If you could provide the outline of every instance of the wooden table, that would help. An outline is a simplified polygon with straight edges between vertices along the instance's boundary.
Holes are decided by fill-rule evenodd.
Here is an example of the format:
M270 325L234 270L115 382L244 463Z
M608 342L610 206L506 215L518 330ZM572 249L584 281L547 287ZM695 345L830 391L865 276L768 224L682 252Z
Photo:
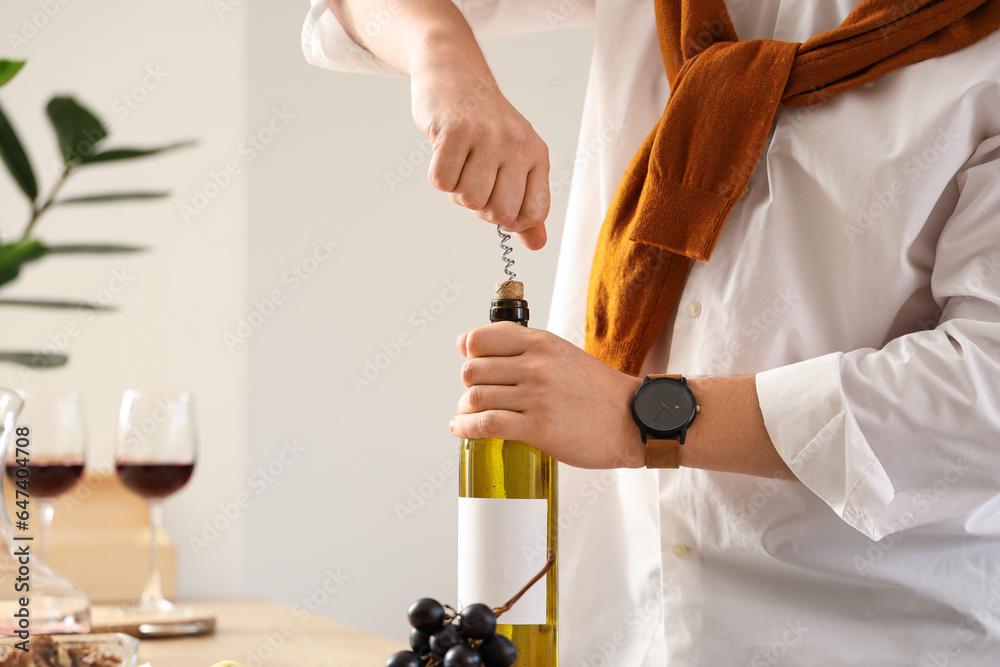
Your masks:
M239 599L234 600L191 603L192 608L213 612L218 620L215 634L201 637L178 639L143 639L139 651L139 665L149 661L152 667L209 667L225 660L235 660L249 667L380 667L391 654L407 647L391 640L367 634L304 610L295 611L287 605L258 599Z

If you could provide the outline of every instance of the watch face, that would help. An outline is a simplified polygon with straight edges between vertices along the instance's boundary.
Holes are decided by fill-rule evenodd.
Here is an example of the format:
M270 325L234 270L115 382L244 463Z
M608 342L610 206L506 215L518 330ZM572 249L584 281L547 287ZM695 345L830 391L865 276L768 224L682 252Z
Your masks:
M696 403L693 395L686 385L672 378L657 378L647 382L638 390L633 405L634 416L654 435L672 436L691 423L696 411Z

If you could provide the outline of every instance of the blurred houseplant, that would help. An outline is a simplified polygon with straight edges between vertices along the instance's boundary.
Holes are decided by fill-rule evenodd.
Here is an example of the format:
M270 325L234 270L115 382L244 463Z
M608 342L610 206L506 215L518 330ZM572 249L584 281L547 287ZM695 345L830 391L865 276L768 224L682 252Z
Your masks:
M30 215L19 238L11 240L0 234L0 291L19 276L23 266L52 255L124 253L140 251L140 247L103 243L56 245L46 244L34 235L41 216L54 206L95 204L109 202L160 199L170 194L163 191L138 191L101 193L84 196L58 197L59 192L69 177L78 170L93 165L142 158L191 144L183 142L152 148L102 148L108 133L105 126L95 115L71 97L57 96L49 100L45 109L56 136L62 158L61 175L46 196L40 195L32 166L14 129L0 105L0 157L30 204ZM33 368L51 368L67 363L67 355L36 352L0 350L0 362L16 363ZM0 308L14 306L101 311L111 308L93 303L62 300L22 299L0 298ZM26 61L0 60L0 87L9 82L21 69Z

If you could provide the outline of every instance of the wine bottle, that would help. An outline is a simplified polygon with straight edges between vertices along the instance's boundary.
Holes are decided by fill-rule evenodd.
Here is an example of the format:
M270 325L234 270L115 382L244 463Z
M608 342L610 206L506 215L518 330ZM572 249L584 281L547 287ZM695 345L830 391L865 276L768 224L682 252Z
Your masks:
M501 605L513 595L543 567L550 552L556 555L557 533L557 465L552 458L524 442L482 438L462 440L459 478L459 609L470 603L483 602L493 606ZM517 667L556 667L558 663L557 618L557 562L543 580L538 582L498 620L497 632L509 637L517 647ZM529 305L523 298L523 285L515 280L498 283L490 314L490 322L511 321L527 327Z

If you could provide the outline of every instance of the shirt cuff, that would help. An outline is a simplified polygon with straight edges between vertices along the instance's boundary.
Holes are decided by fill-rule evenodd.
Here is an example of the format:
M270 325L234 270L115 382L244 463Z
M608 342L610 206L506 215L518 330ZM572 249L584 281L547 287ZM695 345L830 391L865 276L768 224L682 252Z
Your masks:
M766 429L778 453L800 481L824 501L847 523L874 541L918 522L919 503L915 497L896 493L886 472L855 421L845 400L840 381L840 361L843 354L838 352L756 374L756 390Z
M312 4L304 23L302 33L302 47L305 58L310 64L328 69L345 72L395 74L400 74L397 70L355 42L345 30L327 6L326 0L312 0ZM392 17L390 10L386 10L386 16L382 17L373 14L363 28L370 34L377 35Z

